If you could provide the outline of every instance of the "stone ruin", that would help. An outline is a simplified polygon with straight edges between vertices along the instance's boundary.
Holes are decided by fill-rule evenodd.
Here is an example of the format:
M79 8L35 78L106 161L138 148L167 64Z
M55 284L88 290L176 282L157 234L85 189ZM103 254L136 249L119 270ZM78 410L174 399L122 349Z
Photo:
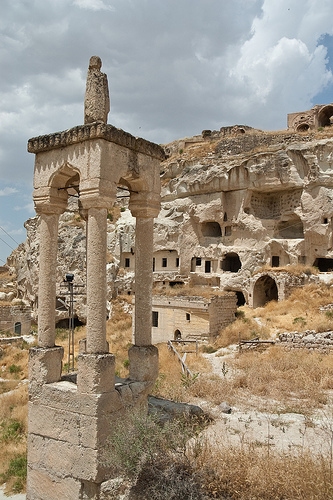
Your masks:
M128 408L147 408L147 395L158 374L158 350L151 344L152 312L152 277L153 221L160 209L160 162L164 157L164 151L157 145L135 137L106 123L109 107L109 99L106 75L100 72L101 60L92 56L89 66L85 102L85 124L65 131L30 139L28 143L28 151L35 154L34 185L33 197L36 211L40 217L40 252L38 306L38 346L30 350L29 367L28 473L27 482L27 500L60 500L97 499L103 482L108 478L109 469L102 463L103 447L113 421L123 417ZM115 386L115 356L110 353L106 339L106 253L107 211L115 203L117 186L125 187L130 194L129 209L136 220L135 285L136 298L134 344L129 350L129 378ZM79 196L80 212L87 224L86 284L87 302L87 330L86 349L77 356L77 381L61 378L63 349L55 345L55 310L58 224L59 216L66 210L68 198L73 192Z
M333 103L322 105L316 105L312 108L310 110L288 114L287 121L288 125L288 129L294 132L305 132L309 130L314 130L325 127L330 126L333 122Z

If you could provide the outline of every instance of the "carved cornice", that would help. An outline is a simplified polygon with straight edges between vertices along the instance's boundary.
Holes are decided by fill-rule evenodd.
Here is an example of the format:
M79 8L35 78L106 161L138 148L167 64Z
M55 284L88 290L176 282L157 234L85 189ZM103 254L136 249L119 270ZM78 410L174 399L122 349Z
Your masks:
M67 146L97 139L102 139L114 143L132 150L157 159L161 161L165 160L165 154L163 148L156 144L141 138L137 138L126 132L111 125L100 122L95 122L90 124L82 125L60 132L55 133L32 138L28 142L28 152L33 153L37 153L65 147Z

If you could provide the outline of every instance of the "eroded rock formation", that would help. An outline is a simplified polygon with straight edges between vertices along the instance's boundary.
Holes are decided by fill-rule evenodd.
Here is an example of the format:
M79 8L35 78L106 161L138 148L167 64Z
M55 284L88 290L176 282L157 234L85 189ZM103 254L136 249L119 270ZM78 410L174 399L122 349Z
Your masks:
M161 166L162 196L162 208L154 223L154 280L156 285L189 282L214 286L226 290L236 291L240 304L247 302L251 305L261 304L265 297L282 298L288 295L287 279L274 278L274 269L290 265L316 266L322 271L333 269L333 139L328 128L323 139L318 138L318 134L266 133L242 126L222 128L219 132L206 131L200 136L175 142L165 147L170 156ZM123 191L119 191L117 217L110 213L108 225L108 298L119 292L131 293L133 288L135 245L135 220L127 209ZM66 272L73 272L78 283L85 283L85 222L80 218L73 205L71 211L61 216L59 236L59 260L57 280L60 284ZM38 216L26 222L27 240L10 256L9 263L17 270L19 295L36 306L38 253ZM77 303L77 314L80 320L85 320L85 306L83 297ZM253 274L265 265L272 267L270 274ZM278 288L276 292L267 285L270 278ZM305 273L299 280L301 285L309 277ZM263 287L255 286L259 278ZM257 288L259 295L254 297Z

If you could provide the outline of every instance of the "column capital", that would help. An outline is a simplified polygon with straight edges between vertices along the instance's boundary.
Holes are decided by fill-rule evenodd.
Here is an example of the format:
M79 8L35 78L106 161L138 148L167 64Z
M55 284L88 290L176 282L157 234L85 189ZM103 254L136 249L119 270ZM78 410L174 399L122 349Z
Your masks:
M57 188L46 187L42 188L34 189L33 196L36 214L56 214L60 215L66 210L67 206L67 193L63 190L58 190Z
M131 193L129 208L131 212L134 217L153 218L157 217L160 211L160 195L155 193Z

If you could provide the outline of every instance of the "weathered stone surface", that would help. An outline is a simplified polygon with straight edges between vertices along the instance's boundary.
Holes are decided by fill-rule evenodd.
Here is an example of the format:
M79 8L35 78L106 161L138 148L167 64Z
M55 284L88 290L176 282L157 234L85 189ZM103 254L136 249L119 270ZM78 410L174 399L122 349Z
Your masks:
M82 394L85 393L89 393L100 394L114 391L115 381L115 358L113 354L79 354L78 359L78 375L77 380L78 392Z
M150 382L154 383L158 375L158 350L154 345L146 346L134 346L130 347L128 352L129 360L129 378L134 381L145 382Z
M110 108L109 91L108 86L107 75L101 72L102 60L97 56L92 56L90 59L87 77L85 98L84 121L85 124L100 121L107 123L107 119Z
M181 403L154 397L150 396L148 399L148 405L149 413L156 416L163 422L170 420L174 418L187 417L193 417L202 418L204 414L203 410L199 406L185 403Z

